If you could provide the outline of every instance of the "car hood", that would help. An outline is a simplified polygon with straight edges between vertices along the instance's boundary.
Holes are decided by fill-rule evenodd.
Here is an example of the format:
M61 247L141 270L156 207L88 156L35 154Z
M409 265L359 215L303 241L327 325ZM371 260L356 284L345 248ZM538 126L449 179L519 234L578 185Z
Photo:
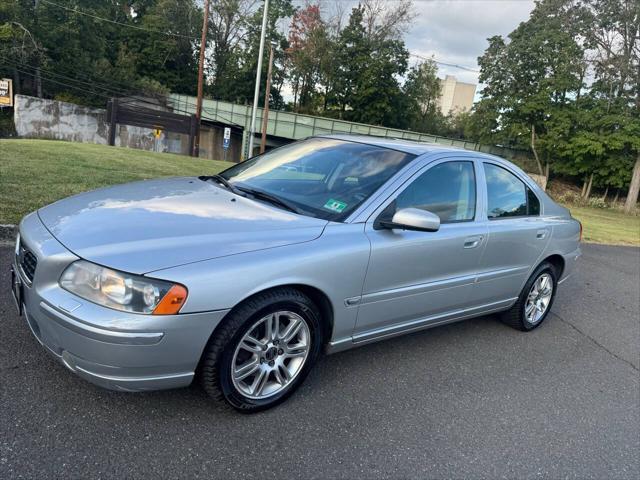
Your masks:
M116 186L70 197L40 209L38 215L45 226L57 240L79 257L112 268L133 273L143 273L198 261L263 249L310 241L320 236L327 221L295 214L261 202L238 196L215 184L190 177L145 181Z

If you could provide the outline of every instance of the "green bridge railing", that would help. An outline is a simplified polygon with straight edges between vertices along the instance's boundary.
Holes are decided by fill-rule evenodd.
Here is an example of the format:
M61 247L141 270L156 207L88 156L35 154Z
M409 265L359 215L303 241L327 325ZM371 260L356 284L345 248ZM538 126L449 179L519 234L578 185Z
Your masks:
M481 144L473 142L423 133L328 118L275 110L270 110L267 126L267 135L295 140L321 134L358 134L379 136L440 144L497 155L511 160L522 165L532 160L528 152L505 147ZM247 134L249 130L251 117L251 106L232 103L218 100L203 99L203 107L202 118L242 127L245 133L243 137L243 159L247 156ZM174 109L195 114L196 97L177 94L170 94L169 100ZM259 128L262 124L263 109L258 107L256 124Z

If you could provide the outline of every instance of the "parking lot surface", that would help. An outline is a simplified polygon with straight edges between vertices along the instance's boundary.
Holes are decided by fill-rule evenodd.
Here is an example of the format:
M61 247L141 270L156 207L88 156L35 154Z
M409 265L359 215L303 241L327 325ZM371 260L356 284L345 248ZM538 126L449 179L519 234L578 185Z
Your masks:
M640 249L586 245L577 276L560 288L552 314L540 328L525 335L503 325L492 316L444 326L323 358L296 395L276 409L247 417L212 403L199 387L152 393L114 393L86 383L49 357L16 314L8 292L11 246L0 246L0 478L329 478L504 478L640 478L640 394L639 390L640 330Z

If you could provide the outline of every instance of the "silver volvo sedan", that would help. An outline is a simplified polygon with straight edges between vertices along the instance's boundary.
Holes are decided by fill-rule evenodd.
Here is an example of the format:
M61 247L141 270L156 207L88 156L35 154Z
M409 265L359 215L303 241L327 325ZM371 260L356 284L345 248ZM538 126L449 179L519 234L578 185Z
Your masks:
M328 136L305 139L235 165L219 175L143 181L85 193L59 201L26 216L20 224L11 284L19 309L37 340L72 372L100 386L127 392L187 386L197 377L208 394L248 413L281 403L300 385L322 352L334 352L410 332L489 313L499 313L504 322L524 332L538 327L548 315L558 286L572 274L580 252L581 225L564 208L554 203L524 172L505 160L480 153L404 141L358 136Z

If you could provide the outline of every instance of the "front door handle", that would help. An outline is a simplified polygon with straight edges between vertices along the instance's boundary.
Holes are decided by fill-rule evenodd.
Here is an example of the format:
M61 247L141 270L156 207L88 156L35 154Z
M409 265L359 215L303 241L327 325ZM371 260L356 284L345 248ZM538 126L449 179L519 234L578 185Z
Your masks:
M471 236L466 238L464 243L464 247L465 249L469 249L477 247L482 242L483 236L481 235L477 235L475 236Z

